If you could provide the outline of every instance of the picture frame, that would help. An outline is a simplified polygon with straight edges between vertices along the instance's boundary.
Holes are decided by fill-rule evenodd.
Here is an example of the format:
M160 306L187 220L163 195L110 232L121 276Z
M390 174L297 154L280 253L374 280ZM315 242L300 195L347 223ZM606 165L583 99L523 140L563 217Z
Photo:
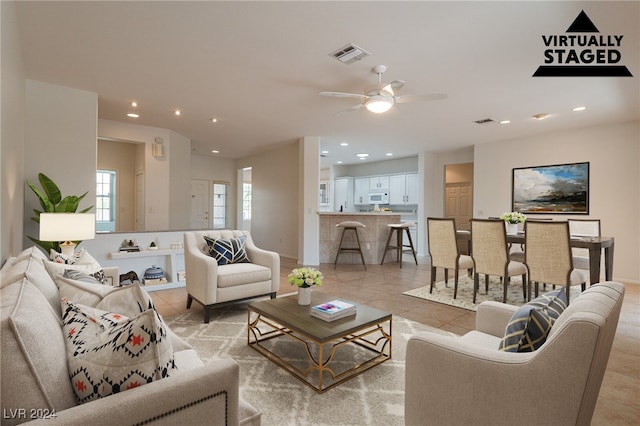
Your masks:
M589 176L590 162L585 162L516 168L512 168L512 210L528 214L589 214Z

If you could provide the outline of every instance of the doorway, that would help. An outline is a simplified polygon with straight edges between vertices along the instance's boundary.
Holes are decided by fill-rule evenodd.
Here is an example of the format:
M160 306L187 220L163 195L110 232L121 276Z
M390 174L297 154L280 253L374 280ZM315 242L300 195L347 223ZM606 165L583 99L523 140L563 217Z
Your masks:
M191 207L190 226L191 229L209 229L209 207L210 203L209 196L209 180L203 179L191 179L190 182Z
M473 215L473 163L445 165L445 217L450 218L454 218L457 230L470 230L470 221Z

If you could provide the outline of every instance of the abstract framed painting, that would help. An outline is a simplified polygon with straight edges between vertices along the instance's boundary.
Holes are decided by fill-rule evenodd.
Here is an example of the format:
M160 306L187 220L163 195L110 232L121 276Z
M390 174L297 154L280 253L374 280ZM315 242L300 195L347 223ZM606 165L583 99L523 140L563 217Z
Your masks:
M528 214L589 214L589 162L576 163L530 167L514 168L512 176L512 210Z

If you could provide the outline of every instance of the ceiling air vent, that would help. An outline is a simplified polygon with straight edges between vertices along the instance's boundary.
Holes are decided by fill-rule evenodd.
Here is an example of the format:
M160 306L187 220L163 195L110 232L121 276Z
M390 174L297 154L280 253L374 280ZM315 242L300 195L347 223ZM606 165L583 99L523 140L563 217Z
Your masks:
M370 55L370 53L363 49L351 43L350 43L340 49L329 54L329 55L346 64L350 64L363 58Z
M487 124L495 122L493 119L489 118L484 118L486 119L482 119L474 121L474 123L479 124Z

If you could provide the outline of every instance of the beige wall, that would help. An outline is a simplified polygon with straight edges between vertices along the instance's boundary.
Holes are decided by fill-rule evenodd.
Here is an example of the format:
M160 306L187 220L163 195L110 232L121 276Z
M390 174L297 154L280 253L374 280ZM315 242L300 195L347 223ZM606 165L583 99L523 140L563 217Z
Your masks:
M101 170L116 171L116 232L122 232L126 231L130 232L135 230L135 184L136 162L136 144L124 142L112 141L98 140L97 168Z
M447 165L445 169L445 181L447 184L460 183L473 182L473 163L466 163L464 164L455 164Z
M23 229L22 224L24 213L24 113L26 100L25 85L25 78L15 13L15 2L1 1L0 6L1 73L0 71L1 101L0 112L1 116L0 155L0 182L1 188L0 211L0 232L1 248L0 265L9 257L17 254L22 250L23 242Z
M253 203L251 233L256 245L262 248L276 251L285 257L297 258L298 248L298 214L299 210L298 187L298 164L299 158L297 141L280 148L257 155L244 158L236 162L236 169L252 167Z
M97 94L89 92L31 80L26 80L26 101L24 159L24 179L39 186L38 173L42 172L54 181L59 187L63 196L87 194L80 204L79 210L95 205L96 193L95 177L97 152ZM28 189L25 196L24 229L25 236L39 237L38 224L30 220L34 209L41 209L38 198ZM31 245L30 241L24 238L24 245Z
M640 122L626 124L592 127L566 132L560 132L517 140L475 145L474 214L479 217L496 216L511 209L512 168L590 161L590 211L588 216L548 215L559 221L572 217L601 219L602 234L615 237L615 256L614 279L640 283L640 175Z

